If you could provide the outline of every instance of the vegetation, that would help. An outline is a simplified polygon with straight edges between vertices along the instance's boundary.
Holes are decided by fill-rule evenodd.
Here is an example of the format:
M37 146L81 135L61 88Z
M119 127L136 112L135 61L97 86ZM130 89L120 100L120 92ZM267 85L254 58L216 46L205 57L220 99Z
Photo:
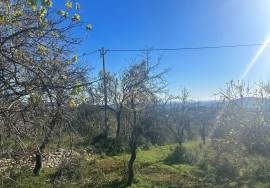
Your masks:
M164 187L270 187L270 141L269 137L270 107L269 103L270 87L269 83L259 83L252 87L241 81L232 81L216 95L221 99L207 104L191 100L191 94L185 87L176 95L172 95L167 90L166 75L168 71L160 68L160 59L155 63L148 50L138 60L117 74L108 72L105 68L94 78L89 77L91 70L76 63L80 60L74 49L83 40L72 35L72 31L82 27L87 31L92 29L92 25L82 23L79 13L80 3L66 1L64 9L55 11L51 0L5 0L0 3L0 110L0 187L16 187L20 188L45 187Z

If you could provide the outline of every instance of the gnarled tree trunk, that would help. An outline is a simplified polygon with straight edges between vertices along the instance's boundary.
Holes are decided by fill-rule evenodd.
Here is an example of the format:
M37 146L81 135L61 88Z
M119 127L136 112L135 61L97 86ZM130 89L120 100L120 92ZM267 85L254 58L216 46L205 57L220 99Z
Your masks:
M117 112L116 116L117 126L116 135L116 139L119 139L120 137L121 123L121 112Z
M38 176L42 167L42 153L39 151L37 151L35 155L35 168L34 166L33 174L36 176Z
M49 128L48 126L49 130L46 134L44 138L42 143L38 149L38 151L36 151L35 156L35 166L33 170L33 174L36 176L38 176L42 167L42 154L44 150L49 142L49 140L53 132L53 130L57 122L59 112L58 114L57 112L50 123Z
M134 176L134 172L133 165L136 158L137 142L138 131L137 122L137 113L135 109L134 101L133 97L131 101L131 106L133 110L133 125L131 136L130 144L131 156L128 165L128 176L127 185L130 186L133 182Z
M131 155L128 165L128 176L127 185L130 186L131 186L131 185L133 182L134 176L134 172L133 165L136 158L136 153L137 147L136 143L133 143L133 144L130 149L131 149Z

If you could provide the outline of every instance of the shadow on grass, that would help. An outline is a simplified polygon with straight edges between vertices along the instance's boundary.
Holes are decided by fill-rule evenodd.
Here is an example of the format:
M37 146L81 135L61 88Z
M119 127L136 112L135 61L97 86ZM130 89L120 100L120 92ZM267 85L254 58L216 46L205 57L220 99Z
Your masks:
M127 183L126 180L123 180L119 181L115 181L110 183L106 185L103 185L102 188L126 188L127 187Z

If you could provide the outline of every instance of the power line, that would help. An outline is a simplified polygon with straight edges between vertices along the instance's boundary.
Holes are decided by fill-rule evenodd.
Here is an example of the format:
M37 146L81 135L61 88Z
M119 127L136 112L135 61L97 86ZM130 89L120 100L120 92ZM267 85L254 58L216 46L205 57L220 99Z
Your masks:
M83 54L79 57L82 57L94 54L100 51L100 49L98 49L88 52L81 53Z
M212 49L230 48L248 47L260 46L264 44L261 43L255 43L251 44L243 44L227 45L209 46L190 47L186 47L172 48L159 48L141 49L107 49L108 52L134 52L151 51L174 51L191 50L195 50Z
M197 50L214 49L218 49L231 48L250 47L260 46L265 45L262 43L252 43L248 44L237 44L225 45L207 46L188 47L169 48L154 48L136 49L105 49L105 52L143 52L160 51L178 51L193 50ZM102 49L98 49L88 52L82 54L82 56L85 56L92 55L98 52L101 52Z

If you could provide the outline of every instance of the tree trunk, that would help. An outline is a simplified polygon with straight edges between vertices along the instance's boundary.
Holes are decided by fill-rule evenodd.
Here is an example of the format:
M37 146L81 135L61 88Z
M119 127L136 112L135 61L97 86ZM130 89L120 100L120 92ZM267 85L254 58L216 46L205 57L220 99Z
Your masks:
M205 124L203 124L201 130L201 138L203 142L204 146L206 142L206 129L205 131L206 127L205 129Z
M36 176L38 176L42 167L42 154L49 141L49 138L51 133L49 132L45 137L42 144L40 146L38 151L36 151L35 158L35 167L33 171L33 174Z
M119 112L118 111L116 116L117 124L117 128L116 135L116 139L119 139L120 135L121 125L121 113Z
M4 153L3 144L3 134L0 133L0 141L1 155L0 155L1 157Z
M33 173L35 176L39 176L40 171L42 167L42 153L38 151L36 152L35 161L35 166L33 172Z
M127 185L130 186L132 185L134 177L134 172L133 165L136 158L136 151L137 147L136 144L132 144L134 145L131 148L131 155L128 165L128 176Z
M137 118L137 113L135 109L134 100L134 98L132 98L131 102L131 106L133 110L133 126L131 136L130 144L131 156L128 165L128 175L127 186L131 186L132 182L133 184L134 174L133 165L136 158L137 140L138 135Z
M50 123L49 130L46 134L42 143L38 149L38 151L36 151L35 158L35 166L33 170L33 174L36 176L38 176L42 167L42 154L45 148L49 142L49 140L52 134L54 128L57 122L58 114L57 112L56 115L55 115Z

